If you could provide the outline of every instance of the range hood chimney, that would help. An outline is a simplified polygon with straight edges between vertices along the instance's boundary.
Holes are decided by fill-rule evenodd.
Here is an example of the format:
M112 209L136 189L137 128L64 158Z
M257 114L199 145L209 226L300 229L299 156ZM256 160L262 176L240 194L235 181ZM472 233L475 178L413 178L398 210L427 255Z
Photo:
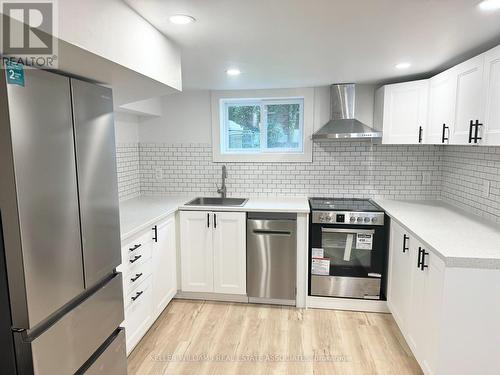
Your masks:
M317 140L350 139L377 139L382 137L382 132L375 130L369 126L357 120L356 111L356 84L335 84L331 86L331 116L330 121L315 133L313 134L312 139Z

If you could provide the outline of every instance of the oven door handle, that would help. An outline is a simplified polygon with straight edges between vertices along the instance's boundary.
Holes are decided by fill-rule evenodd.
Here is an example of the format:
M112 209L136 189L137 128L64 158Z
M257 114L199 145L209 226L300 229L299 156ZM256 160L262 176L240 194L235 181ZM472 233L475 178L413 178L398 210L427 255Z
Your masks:
M321 230L324 233L345 233L364 234L374 234L375 232L375 230L364 230L358 229L360 230L354 229L346 229L328 228L322 227Z

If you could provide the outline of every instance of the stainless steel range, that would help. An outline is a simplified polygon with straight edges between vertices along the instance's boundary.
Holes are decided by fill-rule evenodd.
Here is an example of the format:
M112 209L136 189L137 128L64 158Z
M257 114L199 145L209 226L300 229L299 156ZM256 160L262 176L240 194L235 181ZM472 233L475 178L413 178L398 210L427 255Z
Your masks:
M309 294L313 296L321 296L368 299L385 299L384 285L385 281L387 242L386 220L384 211L370 200L366 199L310 198L309 202L311 209L309 263Z

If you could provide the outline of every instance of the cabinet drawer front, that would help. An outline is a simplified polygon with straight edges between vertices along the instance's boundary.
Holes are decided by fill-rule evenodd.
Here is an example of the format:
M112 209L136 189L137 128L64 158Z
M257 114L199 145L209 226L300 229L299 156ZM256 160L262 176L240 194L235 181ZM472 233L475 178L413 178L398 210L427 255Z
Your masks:
M152 271L152 260L148 259L143 262L136 265L135 264L129 267L127 273L124 277L123 281L124 289L124 294L127 295L130 293L147 279L151 275Z
M151 277L149 277L126 297L125 305L126 305L124 325L126 329L127 355L131 351L146 332L150 326L152 318L153 305L152 296ZM135 297L142 292L134 301L131 297Z
M128 292L125 296L124 304L125 310L125 318L127 318L128 310L134 306L141 305L146 298L142 298L151 292L152 286L152 277L147 277L146 279Z
M123 273L126 274L130 272L131 268L143 263L149 259L150 259L152 251L152 243L151 233L147 232L136 240L131 242L127 245L122 248L123 269Z

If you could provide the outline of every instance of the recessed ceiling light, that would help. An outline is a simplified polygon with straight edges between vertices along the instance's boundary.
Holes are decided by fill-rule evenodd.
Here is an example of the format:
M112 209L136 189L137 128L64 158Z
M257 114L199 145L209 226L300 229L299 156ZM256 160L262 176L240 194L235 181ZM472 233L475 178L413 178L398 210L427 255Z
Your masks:
M194 17L188 15L176 14L178 15L174 15L169 18L170 22L177 25L186 25L192 23L196 21Z
M241 74L241 71L239 69L235 68L231 68L231 69L226 70L227 75L232 76L237 76Z
M486 11L492 11L500 9L500 0L485 0L480 3L479 4L480 9Z
M399 70L403 70L407 69L411 67L411 64L407 62L403 62L401 63L397 63L399 64L395 65L395 68Z

